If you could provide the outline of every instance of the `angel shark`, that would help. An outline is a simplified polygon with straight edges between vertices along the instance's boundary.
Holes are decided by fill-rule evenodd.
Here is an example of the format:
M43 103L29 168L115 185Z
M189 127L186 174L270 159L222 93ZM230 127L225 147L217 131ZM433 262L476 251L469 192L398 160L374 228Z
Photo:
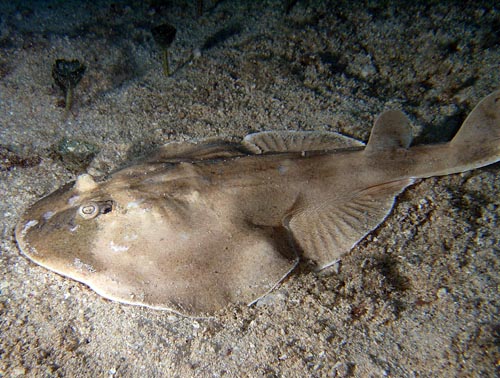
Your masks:
M188 316L201 316L212 313L231 303L252 303L270 291L292 271L300 259L310 260L319 270L327 267L339 259L387 217L398 194L419 179L462 172L500 161L500 90L484 98L475 108L450 143L412 146L409 120L399 111L386 111L377 118L367 145L335 133L313 132L265 132L249 135L240 143L211 140L200 143L169 143L151 157L114 173L99 183L86 173L34 204L22 217L16 228L16 238L21 251L34 262L57 273L84 283L104 297L121 302L174 311Z

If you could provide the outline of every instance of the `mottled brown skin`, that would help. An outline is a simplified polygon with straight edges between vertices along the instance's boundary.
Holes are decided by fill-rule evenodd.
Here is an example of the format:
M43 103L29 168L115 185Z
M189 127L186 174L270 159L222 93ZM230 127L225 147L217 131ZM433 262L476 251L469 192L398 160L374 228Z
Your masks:
M496 162L500 159L500 92L496 91L486 98L476 107L452 141L441 145L409 147L411 140L410 125L402 113L395 111L384 112L377 120L366 148L356 146L339 149L334 137L328 134L320 144L315 133L263 133L249 136L242 145L214 142L202 144L168 144L149 160L118 171L101 183L96 183L87 175L44 198L27 211L16 228L17 241L24 254L42 266L87 284L102 296L122 302L175 311L187 315L202 315L216 311L229 303L240 302L251 303L267 293L293 269L299 257L311 260L320 269L330 265L347 252L361 239L380 224L391 210L396 195L417 179L466 171ZM97 215L87 220L82 213L96 208Z

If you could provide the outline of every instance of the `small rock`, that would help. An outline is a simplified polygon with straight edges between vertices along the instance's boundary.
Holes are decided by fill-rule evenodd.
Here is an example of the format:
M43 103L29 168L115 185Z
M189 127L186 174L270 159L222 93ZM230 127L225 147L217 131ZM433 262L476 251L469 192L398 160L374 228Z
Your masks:
M352 370L353 370L351 364L343 362L337 362L333 367L333 376L336 377L347 377L351 376Z
M24 377L26 374L26 369L23 367L16 367L11 370L11 376L14 377Z
M272 292L259 299L256 303L257 308L258 307L267 306L275 306L279 304L284 302L286 300L286 296L284 293L280 292Z
M445 298L448 294L448 292L446 288L443 287L439 289L438 290L436 294L439 299L441 299Z
M79 140L71 140L63 138L55 148L55 152L65 164L68 169L75 171L84 171L95 156L99 151L98 147L90 143Z

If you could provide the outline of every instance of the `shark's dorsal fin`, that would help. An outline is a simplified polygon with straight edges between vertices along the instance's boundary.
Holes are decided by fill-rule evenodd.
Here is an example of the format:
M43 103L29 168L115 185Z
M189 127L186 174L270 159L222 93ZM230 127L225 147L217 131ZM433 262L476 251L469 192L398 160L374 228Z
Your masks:
M365 153L371 153L387 149L402 148L407 148L410 146L412 139L412 135L410 123L405 114L397 110L389 110L381 114L376 120L373 127L369 140L365 149Z
M364 146L364 143L357 140L335 132L320 132L298 131L270 131L268 132L261 132L247 135L244 139L242 143L245 148L252 153L257 154L284 152L318 151L342 149Z

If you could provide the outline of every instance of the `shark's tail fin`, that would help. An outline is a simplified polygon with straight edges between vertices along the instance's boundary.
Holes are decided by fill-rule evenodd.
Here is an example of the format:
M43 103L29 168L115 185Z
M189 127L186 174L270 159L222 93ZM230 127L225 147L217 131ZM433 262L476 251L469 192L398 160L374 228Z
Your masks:
M479 102L466 119L460 129L450 143L450 147L455 147L460 150L463 155L463 160L468 159L470 167L463 168L470 169L494 163L500 160L500 89L490 94Z

